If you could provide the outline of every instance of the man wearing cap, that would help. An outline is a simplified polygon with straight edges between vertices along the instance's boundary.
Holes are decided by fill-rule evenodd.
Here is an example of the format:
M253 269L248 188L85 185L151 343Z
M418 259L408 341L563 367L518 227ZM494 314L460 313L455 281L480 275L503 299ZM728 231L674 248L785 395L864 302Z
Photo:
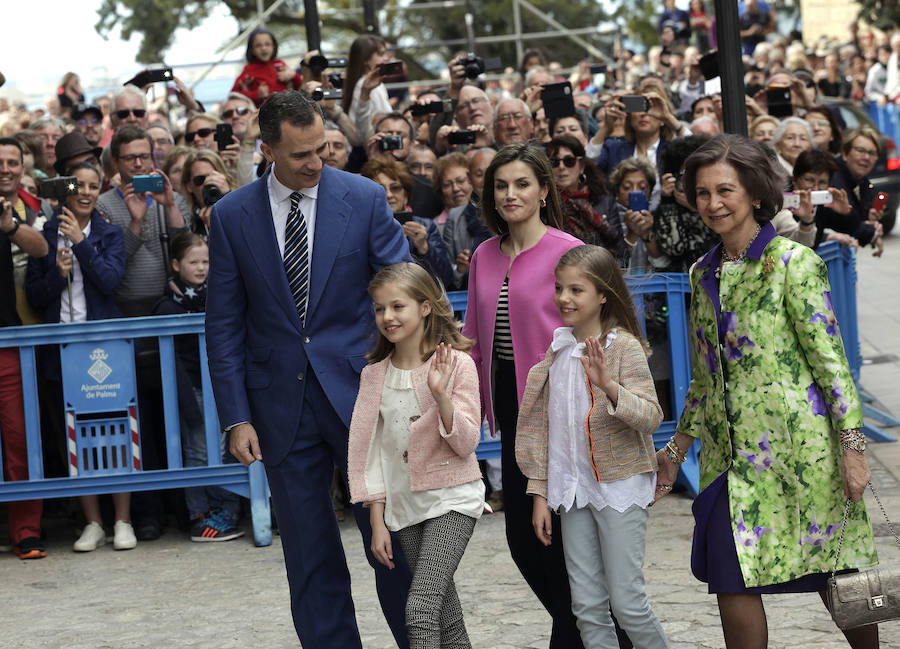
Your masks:
M102 138L103 132L103 113L99 106L94 105L78 104L73 111L73 117L77 129L92 146L98 146Z
M100 165L99 160L103 151L101 147L92 146L82 133L76 130L66 134L56 143L55 148L56 159L54 163L54 167L59 175L65 175L66 168L81 162L90 162L99 169Z

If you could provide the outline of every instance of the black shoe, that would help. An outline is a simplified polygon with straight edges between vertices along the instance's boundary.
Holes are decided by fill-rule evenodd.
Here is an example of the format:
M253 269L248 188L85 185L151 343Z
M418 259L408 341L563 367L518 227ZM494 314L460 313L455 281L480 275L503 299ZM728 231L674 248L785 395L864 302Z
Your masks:
M136 525L134 528L136 538L141 541L150 541L159 539L161 535L161 527L158 521L152 520L143 521Z
M14 552L21 559L26 560L39 559L48 556L44 546L39 537L29 537L22 540L14 546Z

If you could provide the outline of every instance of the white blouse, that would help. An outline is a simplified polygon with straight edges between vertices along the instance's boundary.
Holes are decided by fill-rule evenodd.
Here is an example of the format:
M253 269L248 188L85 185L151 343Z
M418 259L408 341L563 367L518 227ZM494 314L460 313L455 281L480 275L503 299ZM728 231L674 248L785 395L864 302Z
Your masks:
M385 524L390 531L396 531L452 511L478 519L483 512L484 494L484 484L480 479L461 485L431 490L413 492L410 487L407 452L410 435L410 423L423 414L416 399L411 370L396 369L390 362L387 368L382 396L379 421L375 439L380 449L380 463L383 472L386 498L384 516Z
M634 504L645 509L653 500L656 483L656 473L649 472L610 482L598 482L592 468L586 424L591 406L591 396L587 386L587 378L580 361L584 353L585 345L576 341L569 326L555 329L551 347L557 354L549 370L550 391L549 396L549 446L548 505L552 511L563 511L590 506L597 510L609 507L622 513ZM614 328L606 337L604 348L608 349L617 336Z

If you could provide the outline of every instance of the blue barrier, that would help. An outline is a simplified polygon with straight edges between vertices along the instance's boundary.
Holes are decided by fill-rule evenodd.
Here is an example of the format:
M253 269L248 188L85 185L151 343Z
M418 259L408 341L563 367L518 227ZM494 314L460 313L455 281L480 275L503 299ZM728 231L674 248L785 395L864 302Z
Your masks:
M900 107L893 104L887 104L884 106L879 106L875 103L869 103L865 105L865 110L872 119L878 129L893 140L900 147Z
M258 546L270 545L272 541L267 484L263 466L258 462L248 467L238 464L223 465L219 452L220 432L207 365L203 314L136 318L4 328L0 329L0 347L19 347L24 397L29 480L0 482L0 502L209 485L220 486L250 499L254 541ZM73 474L65 478L44 479L37 387L35 348L42 345L84 343L107 344L111 341L132 341L141 338L158 338L168 469L147 471L97 470ZM176 382L174 335L198 334L199 342L208 465L200 467L183 468Z
M19 347L24 392L29 481L0 481L0 502L194 486L217 485L250 499L254 538L256 545L268 545L272 542L266 478L262 465L256 462L248 468L238 464L223 465L219 456L219 428L207 365L203 314L180 315L6 328L0 329L0 347ZM149 471L94 471L63 478L44 479L37 391L35 348L42 345L131 341L139 338L159 338L159 345L168 469ZM688 334L687 296L691 292L686 274L632 276L626 279L636 303L641 304L645 295L664 294L668 308L667 327L671 373L670 386L673 418L663 422L654 435L655 446L660 449L675 430L691 378L691 357ZM208 466L185 468L182 464L180 430L176 389L174 335L198 334L200 346L206 441L208 454ZM841 249L836 242L826 242L817 251L827 264L832 291L832 299L854 380L858 382L861 363L856 305L856 270L854 249ZM699 488L698 444L693 444L678 479L695 496ZM500 456L500 440L492 439L484 429L477 456L482 459ZM467 296L465 292L450 292L449 297L454 310L465 314ZM892 437L874 426L866 425L865 433L875 441L894 441ZM876 411L864 403L864 414L871 417Z

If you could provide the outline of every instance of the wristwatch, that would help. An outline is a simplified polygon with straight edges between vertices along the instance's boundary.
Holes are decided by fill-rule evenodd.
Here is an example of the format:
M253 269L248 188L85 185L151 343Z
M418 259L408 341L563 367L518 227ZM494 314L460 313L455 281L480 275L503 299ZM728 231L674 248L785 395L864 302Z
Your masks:
M14 224L11 230L2 232L8 237L13 237L19 228L20 224L17 218L12 218Z

